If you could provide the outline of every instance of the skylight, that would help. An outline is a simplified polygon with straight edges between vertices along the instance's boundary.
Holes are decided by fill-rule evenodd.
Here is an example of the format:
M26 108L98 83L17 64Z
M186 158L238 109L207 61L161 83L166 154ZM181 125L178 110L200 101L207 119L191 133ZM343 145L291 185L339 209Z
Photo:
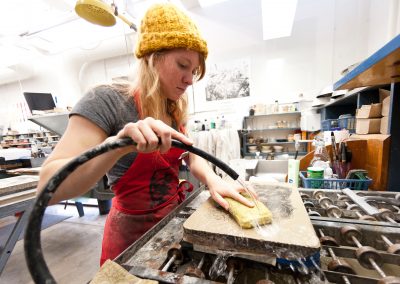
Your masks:
M291 35L296 9L297 4L297 0L262 0L262 7L263 29L263 39L266 40L284 37L287 37Z
M226 1L227 0L198 0L199 3L202 8L208 7L218 4L218 3Z

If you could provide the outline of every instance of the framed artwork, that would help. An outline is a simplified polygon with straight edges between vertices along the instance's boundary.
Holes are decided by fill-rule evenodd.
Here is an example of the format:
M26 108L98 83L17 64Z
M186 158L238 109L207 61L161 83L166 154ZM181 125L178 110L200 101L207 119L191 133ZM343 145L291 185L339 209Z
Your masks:
M193 87L193 99L188 101L193 101L194 106L193 108L194 112L210 111L228 107L233 103L238 103L238 100L247 99L250 95L250 59L238 59L219 63L212 63L207 66L207 72L205 78L199 82L196 82Z

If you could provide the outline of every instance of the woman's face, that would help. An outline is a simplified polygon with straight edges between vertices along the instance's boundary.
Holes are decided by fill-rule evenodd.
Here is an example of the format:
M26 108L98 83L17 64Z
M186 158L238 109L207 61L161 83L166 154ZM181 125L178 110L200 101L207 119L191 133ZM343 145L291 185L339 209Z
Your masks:
M169 99L176 102L184 93L187 87L193 84L193 79L194 75L198 69L200 63L199 60L199 53L195 51L184 49L175 49L166 52L162 60L157 61L155 64L156 69L158 70L162 93Z

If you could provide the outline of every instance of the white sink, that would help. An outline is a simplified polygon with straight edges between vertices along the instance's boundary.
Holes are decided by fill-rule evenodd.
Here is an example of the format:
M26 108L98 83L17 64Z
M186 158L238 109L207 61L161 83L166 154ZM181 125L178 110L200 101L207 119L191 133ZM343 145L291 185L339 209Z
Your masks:
M248 170L247 173L249 177L253 176L257 179L263 179L271 181L272 180L276 180L280 182L285 182L288 170L288 161L286 160L259 160L254 170Z

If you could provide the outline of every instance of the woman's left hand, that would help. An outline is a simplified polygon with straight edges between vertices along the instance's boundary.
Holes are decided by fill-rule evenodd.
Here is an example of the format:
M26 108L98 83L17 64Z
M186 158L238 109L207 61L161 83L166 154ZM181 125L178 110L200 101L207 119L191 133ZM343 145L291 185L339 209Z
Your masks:
M247 206L251 207L255 206L254 202L250 201L239 193L246 192L246 189L237 182L231 183L224 180L217 176L217 177L207 184L211 195L214 200L226 210L229 210L229 203L223 197L230 197L242 203ZM257 198L257 195L253 188L250 185L246 187L250 192L250 194Z

